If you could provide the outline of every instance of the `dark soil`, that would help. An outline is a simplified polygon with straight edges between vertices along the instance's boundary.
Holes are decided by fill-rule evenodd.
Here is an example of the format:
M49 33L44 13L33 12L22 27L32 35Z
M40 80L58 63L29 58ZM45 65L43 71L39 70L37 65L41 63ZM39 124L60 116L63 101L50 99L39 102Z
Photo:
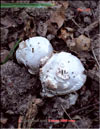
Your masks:
M1 97L1 118L0 122L1 124L1 128L18 128L19 124L18 121L20 117L27 118L27 112L29 112L31 107L29 106L33 99L34 102L33 107L35 111L35 115L30 113L29 114L30 116L35 118L31 125L32 128L72 128L95 128L99 129L99 88L100 70L99 72L100 60L99 56L100 54L100 45L99 38L100 40L99 28L99 24L100 2L98 1L76 1L68 0L69 6L64 9L60 9L61 16L64 15L65 17L62 25L60 27L58 21L52 22L51 18L54 12L58 9L53 7L51 8L11 8L1 9L1 52L1 61L3 61L17 41L20 39L24 40L30 37L39 36L43 36L49 39L51 43L54 48L54 50L58 52L63 51L69 52L78 57L82 62L86 70L87 80L84 86L77 92L78 98L75 105L69 105L67 97L69 95L61 96L56 96L52 98L42 98L40 94L42 88L41 83L39 79L39 75L34 76L29 74L27 70L23 65L19 65L16 60L14 53L12 58L6 63L1 66L1 87L0 91ZM73 31L74 38L78 37L82 34L86 36L91 39L91 44L90 48L86 51L81 51L83 50L78 51L77 49L72 49L68 46L63 38L58 38L61 33L61 29L69 27L75 30ZM75 122L51 122L48 120L60 120L65 119L69 120L70 119L75 120ZM95 22L97 22L95 25L87 29L85 28ZM55 3L59 6L64 2L60 1ZM23 120L22 119L21 127L25 127ZM82 11L78 11L78 7L84 10ZM36 101L42 100L42 104ZM90 10L84 12L88 7ZM31 0L28 2L32 2Z

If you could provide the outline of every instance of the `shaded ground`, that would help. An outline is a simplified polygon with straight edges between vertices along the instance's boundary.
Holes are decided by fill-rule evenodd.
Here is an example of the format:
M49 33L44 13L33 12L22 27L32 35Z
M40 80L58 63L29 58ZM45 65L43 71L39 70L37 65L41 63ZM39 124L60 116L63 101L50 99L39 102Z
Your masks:
M78 92L78 98L75 105L69 105L68 95L51 98L44 98L40 97L41 85L38 75L34 76L30 75L25 67L18 64L15 57L15 53L9 61L1 66L1 90L0 88L1 96L1 118L0 122L2 127L7 128L12 128L10 127L16 128L20 127L19 120L22 128L30 127L37 128L41 127L46 128L99 128L99 81L100 77L99 69L100 57L99 59L100 51L100 44L99 40L100 36L99 31L99 15L100 11L99 6L100 6L100 2L96 1L76 1L74 2L70 0L69 2L57 2L55 3L57 6L53 8L42 8L38 9L30 8L23 8L1 9L1 61L3 61L18 39L24 40L30 37L37 36L43 36L49 39L54 48L58 52L63 51L70 52L80 58L86 69L87 73L87 80L84 86ZM72 45L80 35L84 35L90 39L91 41L90 47L87 47L86 50L83 50L83 46L79 47L73 46ZM52 122L48 122L48 120L53 119L59 120L62 119L70 119L70 118L77 121L75 123L71 122L57 122L59 123ZM25 124L25 120L32 120L32 123L26 122ZM70 27L73 31L67 29ZM87 7L90 9L86 11ZM65 38L66 35L70 35ZM86 45L88 45L86 40ZM83 9L81 10L77 8Z

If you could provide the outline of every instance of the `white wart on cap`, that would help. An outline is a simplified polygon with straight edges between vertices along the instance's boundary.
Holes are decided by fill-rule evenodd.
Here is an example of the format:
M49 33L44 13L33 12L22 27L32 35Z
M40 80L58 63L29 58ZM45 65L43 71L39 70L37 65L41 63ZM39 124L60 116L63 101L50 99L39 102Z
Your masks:
M63 52L59 52L61 53L54 54L48 61L40 70L40 78L42 85L42 91L41 95L43 96L52 97L56 95L65 95L65 94L79 90L84 84L86 80L86 75L84 73L85 70L81 62L78 58L73 55L69 53Z
M18 62L18 63L23 64L27 67L28 67L28 71L32 74L34 74L38 72L39 70L40 64L42 59L44 58L46 60L51 57L52 53L53 53L53 49L51 44L50 44L49 40L45 39L47 38L36 36L38 37L33 37L21 42L19 45L19 47L16 52L16 58Z

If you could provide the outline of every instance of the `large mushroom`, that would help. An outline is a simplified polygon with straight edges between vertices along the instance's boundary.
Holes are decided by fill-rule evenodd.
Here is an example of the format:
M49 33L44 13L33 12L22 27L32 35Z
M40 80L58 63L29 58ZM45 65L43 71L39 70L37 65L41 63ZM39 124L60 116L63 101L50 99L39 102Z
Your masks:
M19 47L16 52L16 58L18 62L18 63L23 64L27 67L28 67L28 71L32 74L34 74L38 72L39 71L40 63L41 65L41 60L43 61L45 58L45 62L48 58L50 58L53 52L53 50L52 46L49 41L48 39L47 41L47 39L43 37L37 36L38 37L33 37L21 42L19 45Z
M41 95L43 96L52 97L56 95L65 95L65 94L73 92L79 90L84 84L86 80L86 75L84 73L85 70L84 67L79 59L75 56L69 53L65 52L59 52L61 53L57 53L52 56L40 70L40 78L42 85L42 91Z

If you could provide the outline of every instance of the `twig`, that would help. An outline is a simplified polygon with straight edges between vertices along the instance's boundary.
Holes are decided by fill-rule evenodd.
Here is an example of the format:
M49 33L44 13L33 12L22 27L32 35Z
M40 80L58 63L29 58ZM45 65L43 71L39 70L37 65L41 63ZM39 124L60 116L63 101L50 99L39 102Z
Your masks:
M95 53L93 49L93 47L91 47L94 58L99 68L100 68L100 65L95 54Z
M70 116L64 108L62 104L61 106L63 110L69 118L71 120L72 120ZM76 129L79 129L78 125L76 123L72 123L78 128Z
M80 28L82 32L81 33L93 31L92 30L99 25L99 21L100 19L99 19L91 24L85 28L81 28L72 17L72 20L75 24L76 25ZM80 30L78 31L80 32Z
M29 103L28 109L25 115L23 122L23 127L22 125L23 129L27 129L25 128L30 129L31 127L34 123L35 118L38 112L38 107L42 105L43 103L44 102L40 99L33 97Z
M95 106L94 108L85 114L84 115L85 117L90 113L95 110Z
M99 102L91 105L89 105L80 109L76 110L72 112L71 111L71 115L75 113L77 113L86 109L99 104Z
M73 21L75 25L76 25L80 28L81 28L76 22L73 18L71 20Z
M84 34L82 33L88 32L88 33L93 30L93 29L99 25L99 21L100 19L97 20L85 28L82 28L78 26L78 23L77 25L80 29L78 31L79 33Z
M94 22L88 26L84 29L84 32L88 31L89 32L93 30L93 29L99 25L99 18L98 20Z

